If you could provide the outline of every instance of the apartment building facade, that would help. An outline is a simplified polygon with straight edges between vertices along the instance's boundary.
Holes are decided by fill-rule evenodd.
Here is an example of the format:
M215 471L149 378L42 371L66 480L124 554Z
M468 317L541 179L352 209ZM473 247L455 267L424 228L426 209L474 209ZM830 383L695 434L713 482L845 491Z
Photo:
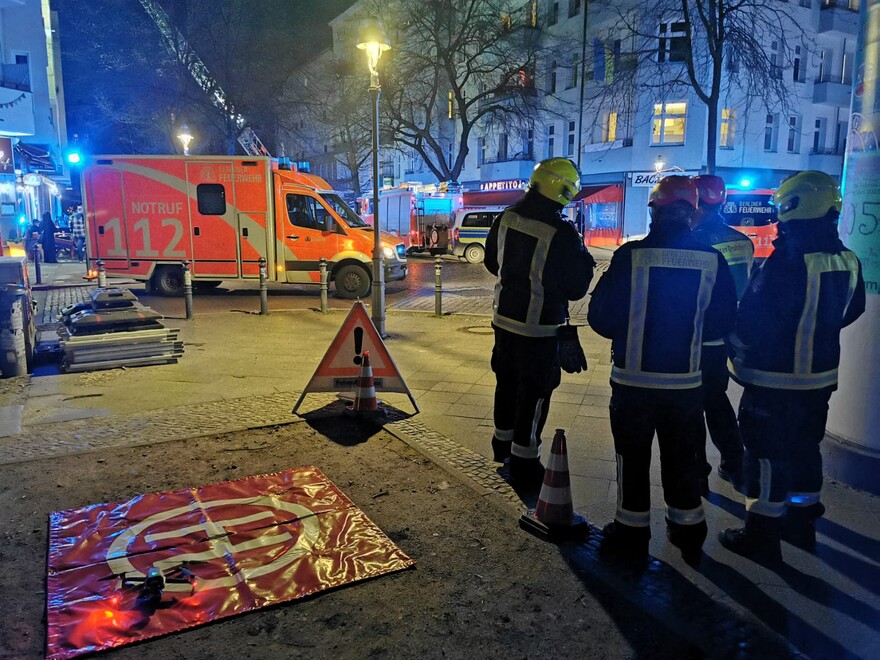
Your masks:
M56 16L48 0L0 0L0 154L0 230L3 240L16 236L26 224L48 211L57 219L61 213L62 199L71 184L63 158L67 144L63 90Z
M579 164L584 188L570 211L573 219L580 210L595 242L617 242L648 231L647 198L657 174L704 172L707 165L707 108L690 86L678 84L656 85L645 79L632 95L602 94L618 71L635 60L634 51L654 48L650 39L639 44L621 25L621 13L609 4L579 0L537 0L511 3L509 16L538 17L537 26L548 45L545 57L537 62L534 80L543 108L531 126L508 129L503 126L477 127L468 140L469 153L459 180L464 190L517 190L523 186L536 161L553 156L569 157ZM725 88L719 104L715 151L716 171L732 186L774 189L785 176L800 169L818 169L839 177L848 133L850 99L857 72L853 70L860 0L767 0L781 7L792 26L777 39L772 31L763 31L764 47L772 67L771 75L787 89L785 103L768 106L732 85ZM656 35L651 73L682 71L681 45L683 17L672 14L641 19L639 32ZM394 186L407 181L427 183L437 180L414 153L383 138L381 184ZM370 9L362 0L332 22L335 56L355 50L356 24ZM439 138L454 142L455 119ZM634 10L647 4L626 0L619 5ZM725 59L725 67L737 66L734 52ZM370 181L369 170L360 180Z

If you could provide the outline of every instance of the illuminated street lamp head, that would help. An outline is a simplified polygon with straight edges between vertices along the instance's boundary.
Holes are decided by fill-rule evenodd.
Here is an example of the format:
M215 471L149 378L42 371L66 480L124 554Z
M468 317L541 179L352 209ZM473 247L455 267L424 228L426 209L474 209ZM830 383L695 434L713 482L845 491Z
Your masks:
M390 49L390 42L384 30L378 20L374 19L366 19L362 24L360 34L360 40L356 47L366 52L368 59L368 64L371 75L371 84L378 87L378 63L382 53Z
M655 170L658 174L659 173L663 170L665 166L665 162L662 157L658 155L655 162Z
M180 131L177 136L181 142L184 150L184 155L189 155L189 146L192 140L193 140L193 136L190 132L186 123L184 123L181 127Z

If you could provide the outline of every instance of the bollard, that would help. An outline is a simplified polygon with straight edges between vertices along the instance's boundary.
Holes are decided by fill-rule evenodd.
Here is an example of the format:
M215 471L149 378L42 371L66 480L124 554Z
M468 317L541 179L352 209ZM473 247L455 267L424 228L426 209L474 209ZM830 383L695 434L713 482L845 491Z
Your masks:
M40 243L35 243L33 247L33 260L35 271L36 284L42 284L41 262L40 257Z
M328 271L327 267L328 263L326 258L321 257L319 261L320 282L321 290L321 314L328 314Z
M23 295L12 297L4 294L4 288L0 286L0 373L5 377L27 376L27 354L25 342L25 332L23 320L23 306L27 304L27 297Z
M435 315L439 317L442 316L442 279L441 272L443 267L441 258L438 256L435 260Z
M259 260L259 280L260 302L260 315L269 315L268 304L268 287L267 262L265 258L262 256Z
M98 274L97 283L99 288L106 288L107 284L106 273L103 260L99 259L96 264L98 270Z
M182 261L184 286L185 307L186 311L185 318L188 320L193 318L193 292L192 279L189 262L186 260Z

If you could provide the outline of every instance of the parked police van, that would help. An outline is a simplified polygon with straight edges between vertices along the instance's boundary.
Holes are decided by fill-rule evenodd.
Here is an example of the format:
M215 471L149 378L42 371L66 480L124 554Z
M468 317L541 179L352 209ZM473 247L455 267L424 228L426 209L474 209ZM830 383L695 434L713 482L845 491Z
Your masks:
M456 211L453 224L453 237L454 243L453 254L471 263L481 263L484 258L486 240L493 221L507 207L501 206L494 206L490 207L462 207Z

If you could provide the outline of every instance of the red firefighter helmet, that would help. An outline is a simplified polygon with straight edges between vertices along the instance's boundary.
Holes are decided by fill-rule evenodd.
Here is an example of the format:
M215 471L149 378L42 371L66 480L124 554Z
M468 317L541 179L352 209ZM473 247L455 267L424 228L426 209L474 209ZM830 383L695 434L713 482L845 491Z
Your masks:
M706 174L693 177L693 181L697 188L699 195L699 202L706 205L715 206L723 204L726 200L726 188L724 180L720 176Z
M652 207L662 207L683 200L695 209L698 205L699 194L696 186L690 177L680 175L666 176L656 184L651 191L648 205Z

